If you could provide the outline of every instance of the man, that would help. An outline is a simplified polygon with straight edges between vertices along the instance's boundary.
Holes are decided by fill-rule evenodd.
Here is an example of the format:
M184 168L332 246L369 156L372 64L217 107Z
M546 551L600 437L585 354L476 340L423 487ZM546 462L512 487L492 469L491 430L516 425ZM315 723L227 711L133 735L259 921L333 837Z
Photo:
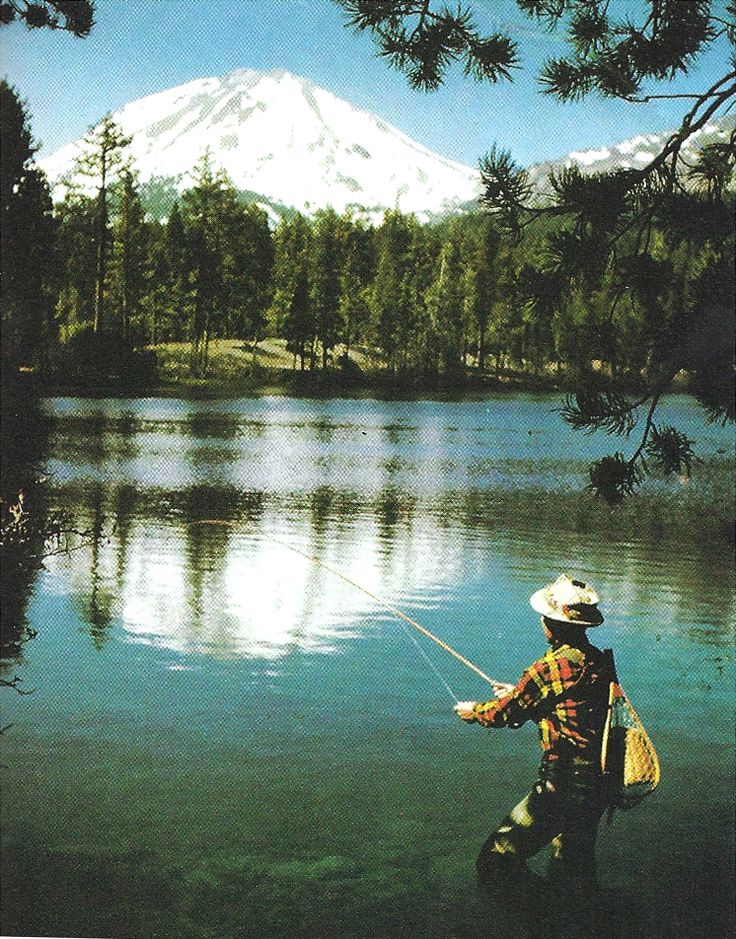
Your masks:
M529 603L541 615L543 630L551 649L526 670L516 685L494 684L497 701L459 703L454 709L463 720L489 727L518 727L530 719L538 725L543 756L538 779L528 796L513 809L483 846L476 863L480 882L490 883L497 874L523 870L525 861L547 844L553 843L553 861L578 884L595 881L595 843L599 819L606 804L600 768L600 752L613 667L610 652L603 652L588 642L586 630L603 622L597 593L584 583L562 574L555 582L534 593Z

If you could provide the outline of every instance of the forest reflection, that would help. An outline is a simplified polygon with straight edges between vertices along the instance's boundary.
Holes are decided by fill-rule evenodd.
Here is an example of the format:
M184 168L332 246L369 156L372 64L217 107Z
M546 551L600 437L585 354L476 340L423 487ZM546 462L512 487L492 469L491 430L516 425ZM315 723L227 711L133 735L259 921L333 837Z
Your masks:
M146 642L180 652L197 652L223 657L279 658L290 652L333 652L345 639L369 627L377 605L333 574L284 547L290 544L396 604L411 603L414 608L441 603L465 582L479 564L489 564L488 592L504 594L512 577L532 582L561 566L581 564L611 586L619 622L634 619L641 610L662 611L657 624L699 623L703 642L726 642L734 612L728 563L714 564L713 544L673 530L662 531L661 507L652 506L650 519L638 506L638 538L631 539L625 518L602 513L597 522L575 494L474 490L441 492L430 497L389 484L369 497L357 491L324 485L307 492L277 493L200 484L181 489L137 488L131 485L74 482L55 493L93 535L69 555L53 558L46 567L68 584L94 643L101 646L115 624L131 641ZM694 586L706 576L713 588L705 598Z

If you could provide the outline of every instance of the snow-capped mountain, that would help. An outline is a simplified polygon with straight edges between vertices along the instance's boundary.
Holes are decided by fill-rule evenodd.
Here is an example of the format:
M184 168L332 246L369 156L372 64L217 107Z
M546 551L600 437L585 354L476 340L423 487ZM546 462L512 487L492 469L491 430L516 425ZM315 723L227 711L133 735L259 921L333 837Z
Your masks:
M309 81L280 70L266 73L242 68L221 78L204 78L133 101L112 116L133 141L130 149L143 184L160 178L180 190L191 184L190 172L207 147L210 151L213 165L225 169L238 189L264 197L266 202L309 212L328 205L340 212L351 206L377 213L392 207L426 216L449 211L480 194L478 171L444 158L422 146L376 116L355 107ZM69 172L80 149L74 142L40 162L53 185Z
M572 152L557 160L535 164L528 168L530 180L537 189L543 191L550 188L545 184L550 171L556 171L568 167L577 166L584 175L609 172L615 169L639 169L649 164L661 150L674 130L640 135L620 142L614 145ZM736 120L733 115L726 115L707 124L684 142L681 153L687 162L691 162L700 148L710 143L727 141L733 131Z
M204 78L130 102L112 116L133 141L130 149L150 210L156 215L166 214L176 195L192 183L191 171L207 148L214 166L226 170L236 186L269 212L273 220L294 208L309 213L330 205L340 212L351 207L377 222L388 207L414 213L422 220L477 208L481 187L478 171L441 157L374 115L345 102L310 81L281 70L266 73L243 68L220 78ZM548 172L577 164L583 173L605 172L618 167L643 167L659 152L670 131L637 136L614 145L572 152L557 160L531 165L529 179L541 195L548 190ZM710 123L686 141L681 152L686 158L707 142L728 139L735 123L730 115ZM70 172L80 151L78 140L39 162L54 186ZM55 195L62 195L64 186L57 186Z

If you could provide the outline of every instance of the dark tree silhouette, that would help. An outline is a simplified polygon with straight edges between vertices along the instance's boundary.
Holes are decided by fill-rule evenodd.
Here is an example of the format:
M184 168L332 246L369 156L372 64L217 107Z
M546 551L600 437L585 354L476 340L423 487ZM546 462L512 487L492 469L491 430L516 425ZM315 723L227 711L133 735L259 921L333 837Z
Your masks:
M49 28L67 31L78 37L86 37L90 32L94 24L95 4L94 0L1 0L0 5L0 25L6 25L18 20L24 22L28 28Z
M45 176L34 164L33 157L37 148L33 141L25 105L11 86L3 80L0 84L0 116L3 128L2 147L0 151L0 308L2 319L2 350L4 366L13 370L22 364L33 365L37 363L51 304L49 292L49 258L52 252L54 230L51 200Z
M638 18L629 7L619 9L605 0L516 0L520 10L550 30L562 34L570 47L568 55L546 61L539 76L542 91L564 102L592 95L645 103L657 98L683 98L683 120L646 166L584 176L576 167L549 176L547 193L538 192L507 150L494 146L481 161L484 205L514 234L543 216L555 216L559 221L547 239L546 260L528 273L526 302L551 318L582 294L590 296L604 283L610 285L610 320L620 304L636 301L655 320L662 302L650 286L667 273L654 245L658 234L686 241L708 261L689 279L679 314L647 338L640 388L632 398L616 393L590 365L580 370L575 392L568 400L562 414L573 427L628 435L643 425L640 441L628 457L619 452L591 466L590 487L612 503L633 491L650 469L687 473L693 461L692 442L678 430L655 424L656 406L678 372L689 375L689 388L705 406L709 419L734 419L733 381L734 229L726 202L736 160L736 137L702 147L693 162L684 153L684 144L732 106L736 97L736 55L724 62L722 74L711 86L686 93L668 93L666 82L688 73L719 36L736 45L736 1L647 0L641 3ZM390 64L406 74L413 88L435 90L453 63L462 63L465 73L480 81L509 80L519 60L518 44L504 34L481 35L474 21L474 3L451 5L424 0L335 0L347 13L349 27L369 32Z

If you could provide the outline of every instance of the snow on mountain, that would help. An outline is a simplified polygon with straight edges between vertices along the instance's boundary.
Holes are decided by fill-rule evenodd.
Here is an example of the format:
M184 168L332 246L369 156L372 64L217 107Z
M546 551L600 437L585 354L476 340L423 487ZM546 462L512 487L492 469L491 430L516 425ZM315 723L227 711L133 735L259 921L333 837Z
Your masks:
M661 150L667 140L674 131L669 131L639 135L610 146L572 152L557 160L535 164L528 169L530 180L537 189L544 191L550 189L545 180L550 172L577 165L584 175L609 172L615 169L638 169L648 165ZM690 163L699 149L707 144L719 141L724 142L729 139L734 127L734 116L724 116L707 124L684 142L681 154Z
M133 141L130 149L149 203L168 209L176 195L192 183L191 170L207 148L214 166L225 169L237 187L263 206L273 220L295 208L308 213L329 205L341 212L351 207L377 222L388 207L416 213L421 220L477 208L481 188L478 171L446 159L424 147L378 117L349 104L307 80L281 70L266 73L243 68L220 78L204 78L131 102L112 115ZM576 164L584 174L644 166L659 152L670 132L643 134L610 146L572 152L562 158L529 166L530 181L540 194L548 192L547 174ZM682 153L686 157L708 142L728 139L735 120L729 115L705 126L685 142ZM54 185L70 172L80 151L78 140L39 162ZM57 185L55 195L63 196L63 185Z
M208 147L214 166L224 168L239 189L262 196L269 202L309 212L328 205L340 212L351 206L378 213L390 207L424 216L447 212L479 196L480 185L477 171L439 156L372 114L355 107L309 81L280 70L266 73L243 68L220 78L203 78L129 103L112 116L133 140L130 150L143 183L159 178L171 179L179 192L191 183L191 169ZM39 163L54 184L72 169L79 150L78 142L66 146Z

